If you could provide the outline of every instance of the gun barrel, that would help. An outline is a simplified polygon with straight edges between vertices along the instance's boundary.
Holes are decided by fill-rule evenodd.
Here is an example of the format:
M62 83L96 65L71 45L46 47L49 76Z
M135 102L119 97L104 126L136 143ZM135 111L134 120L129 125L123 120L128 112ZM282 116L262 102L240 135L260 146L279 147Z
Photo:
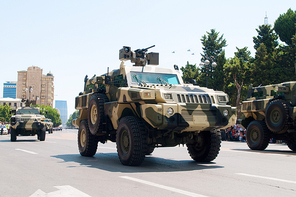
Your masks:
M156 46L154 45L151 46L146 48L143 50L147 50Z

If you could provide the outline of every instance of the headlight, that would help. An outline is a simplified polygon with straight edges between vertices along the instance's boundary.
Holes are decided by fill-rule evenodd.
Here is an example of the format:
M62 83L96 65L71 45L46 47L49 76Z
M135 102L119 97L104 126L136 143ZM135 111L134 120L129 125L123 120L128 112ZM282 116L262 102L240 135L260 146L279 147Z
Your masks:
M225 117L228 116L229 112L226 108L223 112L223 114Z
M164 94L164 97L166 100L169 99L171 100L172 98L172 94Z
M170 116L174 114L174 111L170 106L167 110L167 115L168 115Z

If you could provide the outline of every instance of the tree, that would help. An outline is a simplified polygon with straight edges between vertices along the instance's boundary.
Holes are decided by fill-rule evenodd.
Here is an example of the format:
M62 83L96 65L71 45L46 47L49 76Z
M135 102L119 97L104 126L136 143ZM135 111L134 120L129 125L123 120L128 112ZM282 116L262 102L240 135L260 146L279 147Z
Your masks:
M7 105L3 105L5 106L0 105L0 121L5 122L10 122L11 115L10 112L12 109L9 105L5 104Z
M256 38L254 35L253 39L254 45L255 43L254 48L257 50L260 46L263 42L266 48L267 52L268 53L272 53L278 45L278 40L277 42L278 37L273 31L273 30L270 25L263 25L259 26L259 29L256 29L256 30L258 34Z
M197 81L198 81L199 72L199 68L196 67L196 64L192 65L194 64L189 64L188 60L187 63L185 66L186 67L181 67L181 70L183 74L182 78L183 78L184 83L195 83L194 80Z
M72 123L73 120L78 118L79 116L79 111L75 111L70 117L67 122L66 125L68 127L74 127L74 125Z
M291 45L293 36L296 34L296 25L295 27L296 21L296 11L294 11L290 8L289 8L286 13L282 14L277 18L275 22L274 27L275 32L279 35L280 40L284 42L288 45Z
M62 124L62 122L60 116L60 115L57 110L53 108L50 106L45 105L41 105L37 104L39 105L35 105L35 107L39 107L40 109L41 114L42 114L47 118L51 119L53 123L53 127L57 127Z
M237 83L241 81L243 83L247 85L246 80L249 84L250 63L250 62L246 61L242 61L237 57L232 58L228 58L224 66L225 80L225 86L224 91L229 95L230 99L230 104L237 107L239 102L236 101L241 101L241 94L243 97L243 99L246 95L245 88L241 87L240 88L239 94L236 93L238 89L237 88Z
M209 85L207 85L211 88L214 88L214 84L216 84L212 81L215 80L213 76L214 76L212 71L217 70L217 72L222 72L223 70L223 66L219 65L217 65L216 69L213 69L212 65L212 61L217 63L217 59L219 55L221 55L223 48L227 46L226 41L223 37L223 33L220 37L218 31L217 33L215 29L211 29L210 32L206 32L206 34L202 36L201 40L203 52L201 55L202 56L201 61L209 60L210 62L209 66L204 66L201 70L201 74L200 78L201 86L205 86L206 77L206 73L208 73L208 77Z
M265 85L276 83L279 75L280 75L280 71L276 69L276 55L274 51L274 53L270 53L268 54L266 47L264 43L261 43L260 47L257 49L253 66L252 70L251 79L254 86Z

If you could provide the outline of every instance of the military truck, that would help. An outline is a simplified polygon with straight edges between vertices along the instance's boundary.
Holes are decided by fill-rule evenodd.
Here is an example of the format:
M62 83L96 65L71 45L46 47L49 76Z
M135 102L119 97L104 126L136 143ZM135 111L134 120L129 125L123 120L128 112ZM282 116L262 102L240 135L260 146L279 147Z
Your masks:
M150 47L133 51L128 46L124 46L119 52L119 58L121 61L120 68L99 76L94 75L90 80L86 75L84 90L76 98L75 107L79 112L79 118L73 120L73 125L79 127L78 132L78 145L79 151L82 156L92 156L96 153L98 142L104 143L108 140L116 142L119 159L123 165L140 165L143 161L146 155L150 154L154 151L155 147L173 147L182 144L186 144L188 148L188 152L192 159L198 162L208 162L214 160L219 153L221 140L221 135L218 129L235 124L236 120L236 108L227 105L228 99L228 95L223 92L210 89L189 84L184 84L178 66L174 65L174 69L162 68L157 67L159 60L159 53L146 53ZM123 61L129 61L135 65L125 65Z
M47 118L46 117L44 121L46 124L46 132L47 130L49 134L53 133L53 123L51 119Z
M40 113L40 109L37 107L21 107L16 110L16 114L11 116L11 141L16 141L18 135L25 136L33 136L37 135L38 140L43 141L45 140L46 132L46 127L47 123L44 121L46 120L45 116Z
M245 117L241 124L247 128L246 137L248 146L254 150L265 150L271 140L284 140L292 151L296 151L296 103L296 81L291 81L277 84L255 87L250 86L249 89L247 99L242 102L242 107L241 111Z

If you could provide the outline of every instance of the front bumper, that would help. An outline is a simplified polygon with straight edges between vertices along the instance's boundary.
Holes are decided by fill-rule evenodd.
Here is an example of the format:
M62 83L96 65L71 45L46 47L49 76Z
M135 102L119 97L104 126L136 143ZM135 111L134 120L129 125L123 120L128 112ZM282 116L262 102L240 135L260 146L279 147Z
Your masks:
M195 104L161 103L156 105L154 104L147 104L141 105L141 114L144 119L153 127L159 129L168 130L172 130L184 132L189 131L199 131L216 129L223 128L236 124L236 109L228 105ZM227 110L229 114L222 113ZM168 111L173 113L169 115Z

